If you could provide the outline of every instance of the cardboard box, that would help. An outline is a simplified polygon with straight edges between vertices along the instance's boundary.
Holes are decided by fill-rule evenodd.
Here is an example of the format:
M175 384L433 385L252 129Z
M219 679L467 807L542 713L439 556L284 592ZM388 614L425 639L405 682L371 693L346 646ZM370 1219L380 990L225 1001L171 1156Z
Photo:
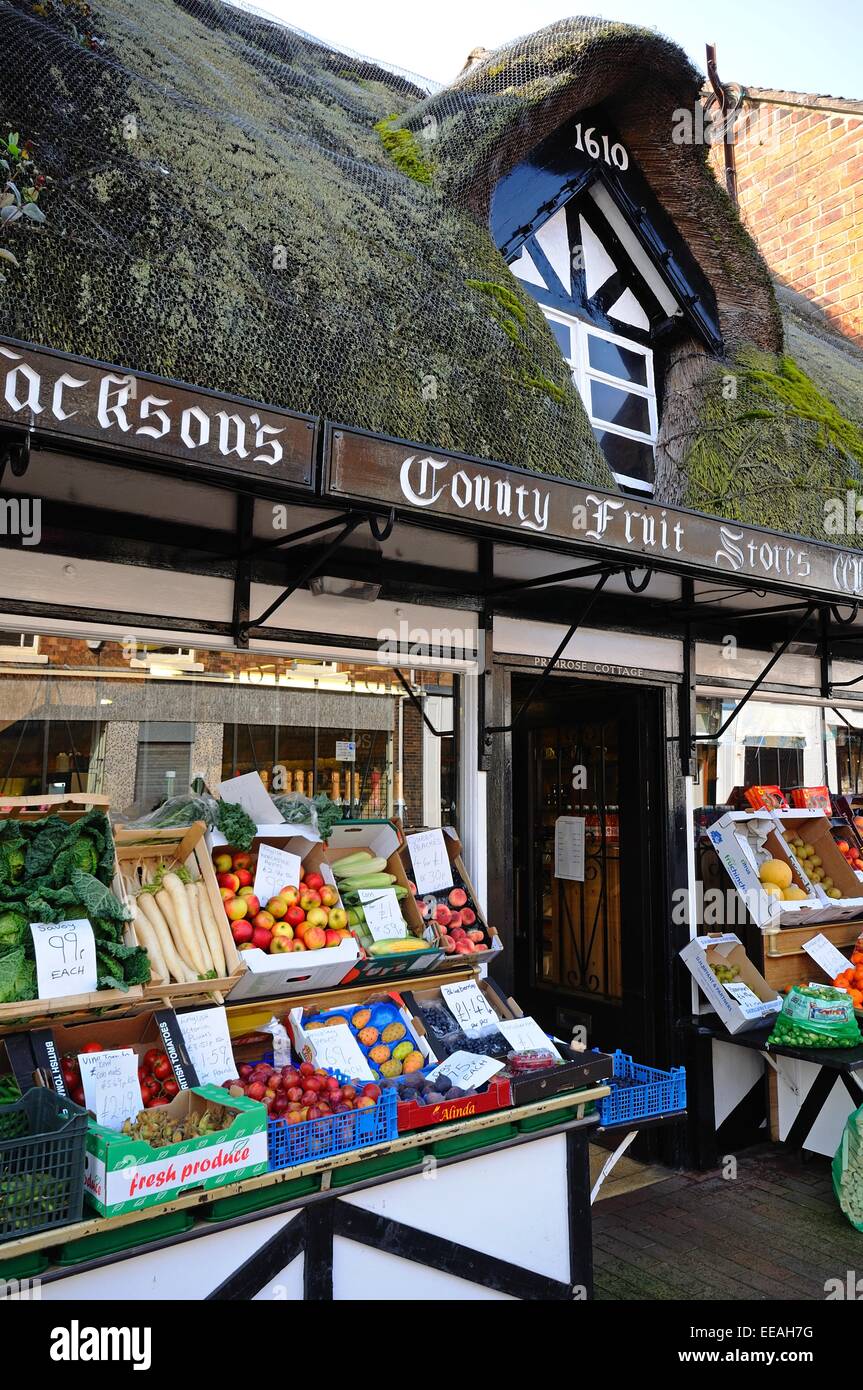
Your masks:
M86 1144L85 1193L100 1215L113 1216L161 1204L182 1192L194 1189L211 1190L262 1174L268 1171L267 1112L263 1104L243 1098L228 1098L222 1087L208 1086L182 1092L163 1110L179 1121L193 1109L204 1110L208 1102L222 1105L235 1113L233 1121L223 1130L158 1149L90 1121Z
M414 899L409 891L399 904L409 933L416 938L417 952L388 956L358 956L341 983L356 984L367 982L371 985L408 978L412 975L425 974L440 968L446 960L444 952L437 945L437 934L431 942L425 936L425 926ZM400 886L409 889L409 880L400 852L405 840L396 822L348 822L334 826L324 856L325 862L331 865L360 849L368 849L373 856L387 859L387 873L392 874Z
M613 1059L607 1054L591 1052L578 1053L561 1040L556 1039L548 1045L561 1056L561 1063L545 1071L509 1078L513 1105L523 1105L602 1081L613 1074ZM475 967L462 965L462 979L473 978L489 1005L501 1020L524 1017L524 1012L513 998L505 996L493 980L478 978ZM401 993L405 1003L413 1017L414 1028L428 1038L429 1048L438 1061L444 1061L446 1053L436 1046L435 1041L426 1030L419 1012L419 1005L427 1003L440 1005L444 1002L439 987ZM500 1059L506 1063L505 1053ZM441 983L456 982L448 979Z
M830 843L823 861L835 867L837 859L842 861L842 867L830 875L844 892L849 874L859 889L860 884L832 841L827 820L820 813L799 811L771 812L761 810L753 812L729 812L707 829L707 837L734 886L741 895L753 919L760 927L813 926L822 922L837 921L863 913L863 900L832 900L810 882L803 867L778 831L781 823L791 827L805 839L807 835L797 828L808 824L807 834L825 834ZM764 892L758 876L758 866L768 857L784 860L792 870L792 881L808 895L806 899L795 902L786 901ZM814 828L814 821L823 822L821 831Z
M863 915L863 885L837 846L833 836L829 817L818 811L789 810L774 813L774 819L789 839L797 837L814 847L823 867L842 895L839 899L829 898L820 883L810 883L811 889L828 915L823 920L838 921L856 918ZM805 864L798 860L789 846L789 852L806 878ZM814 921L814 917L806 916L806 923Z
M34 1030L30 1034L35 1076L39 1084L49 1086L63 1096L69 1095L62 1076L61 1059L66 1054L79 1055L88 1042L100 1042L107 1051L132 1047L140 1060L153 1047L165 1052L171 1063L174 1077L182 1091L198 1085L198 1078L190 1060L176 1015L169 1008L140 1014L127 1019L94 1020L90 1023L69 1025L56 1024L53 1028Z
M439 1124L461 1120L509 1107L512 1103L512 1094L509 1080L493 1077L477 1094L432 1104L419 1104L415 1100L399 1099L397 1106L397 1122L399 1132L432 1127Z
M503 948L503 944L495 928L489 924L468 874L462 856L462 843L453 827L444 827L443 835L455 883L464 887L480 924L489 942L487 947L479 949L467 956L467 961L487 963ZM464 968L466 956L462 953L444 954L441 966L450 969ZM406 881L410 881L411 870L408 837L401 855L406 875ZM434 923L429 924L423 923L424 930L430 927L437 942L445 933L445 929Z
M358 943L352 938L346 938L337 947L325 947L316 951L290 952L271 954L257 948L241 951L240 956L247 970L232 987L231 1001L278 996L290 996L312 990L326 989L342 983L350 974L360 955ZM282 838L255 837L253 851L261 843L268 843L303 858L303 869L318 871L327 883L335 886L336 880L324 856L322 843L296 837Z
M819 811L828 816L832 815L832 806L831 795L826 785L810 787L794 787L789 789L789 795L792 808L805 809Z
M769 985L749 959L739 938L732 934L693 938L681 951L680 955L697 984L729 1032L735 1034L759 1027L770 1021L782 1010L782 999ZM737 966L737 980L748 987L758 999L759 1004L747 1009L731 997L710 968L711 964Z

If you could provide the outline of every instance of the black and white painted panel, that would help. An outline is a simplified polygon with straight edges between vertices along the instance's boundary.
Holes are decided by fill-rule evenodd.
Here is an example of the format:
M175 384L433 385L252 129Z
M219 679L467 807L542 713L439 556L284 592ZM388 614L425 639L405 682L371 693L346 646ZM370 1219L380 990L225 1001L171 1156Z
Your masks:
M839 1147L847 1119L863 1102L863 1090L852 1075L802 1060L780 1057L777 1061L777 1087L779 1138L793 1147L797 1147L832 1158Z
M553 1137L441 1167L427 1169L426 1173L346 1196L346 1203L504 1261L517 1260L519 1267L566 1283L569 1278L569 1245L565 1214L567 1206L566 1144L564 1136ZM401 1275L396 1260L390 1273L395 1288Z
M157 1297L162 1301L198 1301L206 1299L286 1226L302 1217L302 1212L293 1212L265 1218L152 1251L42 1284L42 1300L103 1300L144 1301Z

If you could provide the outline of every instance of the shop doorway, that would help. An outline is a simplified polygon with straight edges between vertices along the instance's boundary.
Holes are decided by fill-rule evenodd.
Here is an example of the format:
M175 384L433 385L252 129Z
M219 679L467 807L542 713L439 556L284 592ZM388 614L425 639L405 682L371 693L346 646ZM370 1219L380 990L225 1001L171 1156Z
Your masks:
M591 1045L609 1049L621 1047L644 1059L656 1057L670 1002L656 999L666 944L657 926L665 868L663 833L664 781L662 703L655 689L553 680L525 714L513 741L513 815L516 900L515 998L544 1025L564 1037L581 1024ZM530 689L530 682L513 679L513 709Z

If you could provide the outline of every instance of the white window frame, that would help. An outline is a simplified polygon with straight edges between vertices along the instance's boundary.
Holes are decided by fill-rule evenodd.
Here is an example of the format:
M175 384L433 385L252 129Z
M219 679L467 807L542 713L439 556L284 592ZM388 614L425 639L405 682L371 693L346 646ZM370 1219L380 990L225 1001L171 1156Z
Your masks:
M561 324L569 330L571 353L565 357L593 428L650 445L654 450L658 433L658 414L652 349L627 337L606 331L575 317L541 305L542 311L548 320ZM643 432L616 425L593 415L590 386L593 380L647 400L650 431ZM591 336L607 341L620 348L643 356L646 364L646 386L630 382L595 368L589 361L588 341ZM653 484L622 474L614 473L615 478L622 486L648 494L653 494Z

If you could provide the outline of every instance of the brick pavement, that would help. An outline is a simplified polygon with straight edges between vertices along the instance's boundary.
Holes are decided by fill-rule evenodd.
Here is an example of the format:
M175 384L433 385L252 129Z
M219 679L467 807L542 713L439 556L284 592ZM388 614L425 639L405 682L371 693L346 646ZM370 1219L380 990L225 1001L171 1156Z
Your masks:
M739 1157L736 1179L724 1178L720 1172L672 1174L667 1180L598 1202L593 1208L595 1291L597 1300L825 1300L825 1281L838 1277L844 1282L850 1269L863 1277L863 1235L852 1228L840 1211L832 1193L828 1159L812 1158L805 1162L772 1146Z

